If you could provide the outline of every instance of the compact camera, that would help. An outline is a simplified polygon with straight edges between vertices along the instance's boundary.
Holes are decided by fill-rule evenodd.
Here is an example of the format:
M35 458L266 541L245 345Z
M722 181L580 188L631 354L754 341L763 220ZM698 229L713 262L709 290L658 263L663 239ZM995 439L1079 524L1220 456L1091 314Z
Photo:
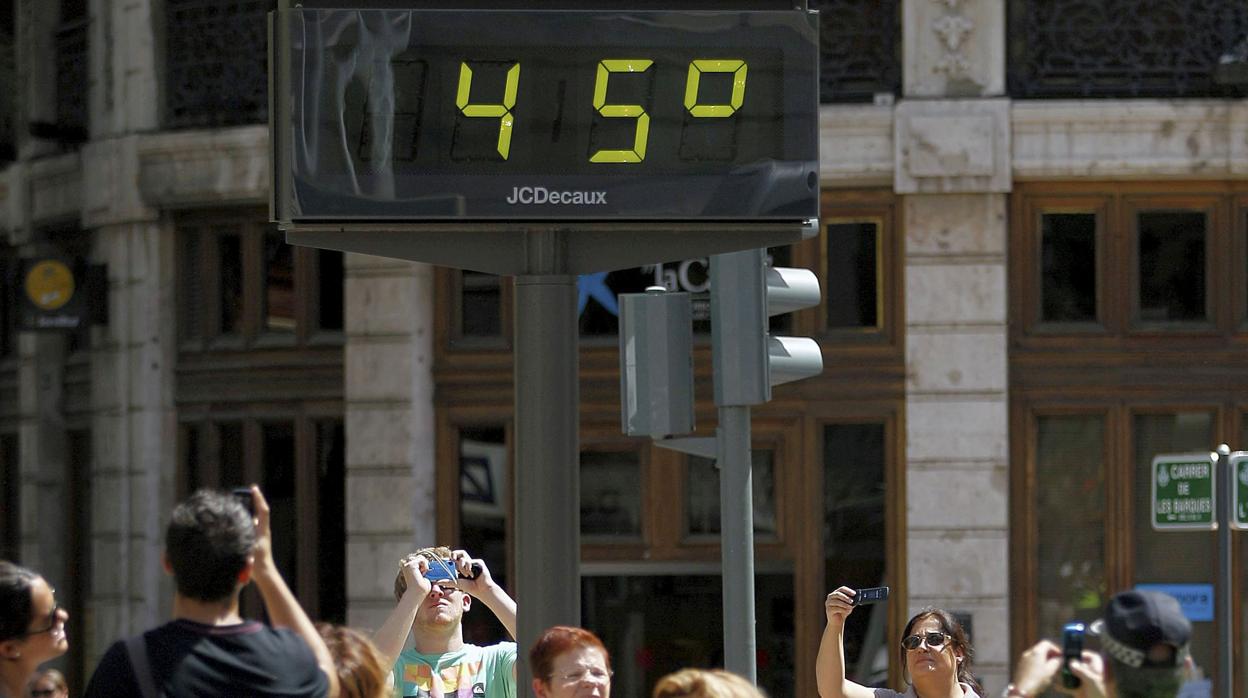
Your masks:
M432 583L456 583L459 578L475 579L482 571L481 563L473 563L471 567L471 577L458 573L455 561L448 559L435 559L429 561L429 567L423 576Z

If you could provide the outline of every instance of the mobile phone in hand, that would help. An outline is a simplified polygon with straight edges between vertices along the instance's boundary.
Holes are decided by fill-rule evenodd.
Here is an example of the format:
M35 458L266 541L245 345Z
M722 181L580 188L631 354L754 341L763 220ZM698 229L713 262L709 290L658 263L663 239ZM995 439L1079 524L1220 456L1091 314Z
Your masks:
M251 489L246 487L233 488L231 493L238 500L251 516L255 517L253 493Z
M882 602L887 600L889 593L889 586L880 587L856 589L853 598L853 606L857 606Z
M1074 622L1065 624L1063 630L1063 639L1062 648L1063 658L1061 676L1063 687L1070 689L1080 688L1081 684L1081 679L1070 671L1069 662L1073 659L1080 660L1083 650L1086 627L1083 623Z

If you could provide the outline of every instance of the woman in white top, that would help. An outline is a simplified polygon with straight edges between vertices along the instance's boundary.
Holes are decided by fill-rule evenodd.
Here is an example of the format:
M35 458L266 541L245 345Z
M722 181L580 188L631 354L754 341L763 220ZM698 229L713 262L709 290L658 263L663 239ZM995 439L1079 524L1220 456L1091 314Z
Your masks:
M853 610L853 589L843 586L827 596L825 603L827 623L820 645L816 669L819 694L823 698L896 698L902 696L913 698L979 698L982 689L973 677L971 665L973 654L961 625L947 611L933 608L924 609L911 618L904 630L898 656L909 687L904 694L888 689L866 687L846 679L843 635L845 620Z

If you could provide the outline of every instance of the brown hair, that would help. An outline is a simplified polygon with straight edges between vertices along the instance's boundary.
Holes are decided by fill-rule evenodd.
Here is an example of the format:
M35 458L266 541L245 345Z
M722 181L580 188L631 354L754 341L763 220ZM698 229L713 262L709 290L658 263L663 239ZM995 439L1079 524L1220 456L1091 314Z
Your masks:
M402 567L414 557L423 555L427 560L438 559L446 560L451 558L452 552L448 546L438 546L436 547L428 547L420 549L403 557L400 562L400 566L394 582L394 594L396 602L400 600L407 589L407 584L404 578Z
M972 669L973 657L973 649L970 645L962 625L952 614L945 610L933 607L927 607L922 609L912 617L906 625L902 635L903 638L908 637L917 623L926 618L931 617L935 618L941 626L941 630L950 637L951 648L956 656L960 650L964 660L957 663L957 681L968 684L980 694L984 692L974 677ZM906 662L907 650L899 645L898 652L899 661L907 683L911 683Z
M651 698L764 698L765 694L747 680L740 676L722 669L684 669L661 678L654 688Z
M552 672L555 658L570 650L580 647L593 648L601 652L606 663L606 668L610 670L610 655L600 639L592 632L578 627L564 626L554 626L545 630L532 647L529 654L530 666L533 677L546 682Z
M316 628L324 640L334 661L340 687L340 698L385 698L390 695L387 683L388 668L380 651L367 636L352 628L317 622Z

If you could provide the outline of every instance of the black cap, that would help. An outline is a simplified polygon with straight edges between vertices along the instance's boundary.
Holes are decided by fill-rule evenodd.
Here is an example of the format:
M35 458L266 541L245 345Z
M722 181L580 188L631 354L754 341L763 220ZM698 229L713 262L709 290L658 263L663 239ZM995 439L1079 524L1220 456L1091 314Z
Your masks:
M1113 596L1105 609L1103 618L1092 624L1091 633L1100 636L1104 653L1125 665L1135 668L1154 666L1175 667L1183 663L1191 633L1191 624L1184 615L1177 600L1170 595L1153 591L1127 590ZM1149 657L1150 650L1159 644L1171 645L1176 650L1163 661Z

